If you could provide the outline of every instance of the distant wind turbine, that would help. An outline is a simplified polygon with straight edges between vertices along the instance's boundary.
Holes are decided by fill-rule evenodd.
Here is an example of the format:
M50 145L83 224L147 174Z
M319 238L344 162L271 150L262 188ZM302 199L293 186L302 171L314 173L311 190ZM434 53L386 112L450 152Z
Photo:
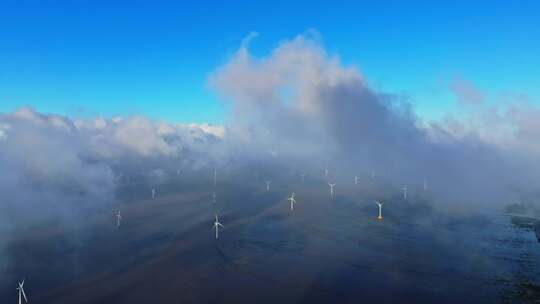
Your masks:
M402 188L404 197L404 200L407 200L407 186L406 186Z
M270 191L270 187L271 181L266 181L266 191Z
M358 178L359 180L358 176L355 176L354 181L355 181L355 185L358 185Z
M151 192L152 190L152 200L155 200L156 196L156 189L154 188L152 188Z
M219 222L217 214L215 214L215 220L214 224L215 232L215 238L218 239L219 237L219 227L223 227L221 228L225 227Z
M328 185L330 188L330 195L333 196L334 196L334 188L336 184L335 183L333 184L328 183Z
M328 168L325 168L324 174L327 179L328 176L328 172L329 174Z
M118 212L116 216L117 220L117 227L120 227L120 223L122 219L122 217L119 209Z
M217 172L215 169L213 174L214 180L214 187L216 187L217 181Z
M22 304L22 298L24 297L25 302L28 303L28 301L24 291L23 286L25 281L23 278L23 281L18 283L18 288L17 286L18 294L18 303L21 304Z
M287 199L290 201L290 208L292 212L294 209L294 205L296 202L295 198L295 194L294 192L290 195L292 196Z
M216 194L214 190L212 197L213 197L213 204L216 204Z
M428 185L427 187L427 182L424 178L423 187L424 191L427 191Z
M301 178L302 183L305 179L305 175L307 174L304 173L302 173L300 174Z
M383 219L382 214L382 210L383 202L376 201L375 203L378 205L379 209L379 213L377 218L378 220L382 220Z

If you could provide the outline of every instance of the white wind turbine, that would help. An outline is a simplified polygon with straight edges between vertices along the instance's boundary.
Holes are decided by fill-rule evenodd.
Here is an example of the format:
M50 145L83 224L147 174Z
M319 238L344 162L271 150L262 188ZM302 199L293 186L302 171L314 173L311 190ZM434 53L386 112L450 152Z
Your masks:
M213 179L214 177L214 187L216 187L217 181L217 172L214 168Z
M334 196L334 188L336 184L335 183L333 184L328 183L328 185L330 188L330 195L333 196Z
M271 181L267 180L266 183L266 191L270 191L270 187Z
M156 196L156 189L154 188L153 187L151 191L152 193L152 200L155 200Z
M406 186L402 188L404 197L404 200L407 200L407 190L408 190L407 186Z
M18 294L18 303L21 304L22 304L22 298L24 297L25 302L28 303L28 301L24 291L23 286L25 281L23 278L23 281L18 283L18 288L17 286Z
M216 194L214 190L213 193L213 204L216 204Z
M294 192L290 195L292 196L287 199L290 201L290 208L292 212L294 209L294 205L296 202L295 198L295 194Z
M378 205L379 209L379 213L377 218L378 220L382 220L383 219L382 214L382 210L383 202L376 201L375 203Z
M327 179L329 171L327 167L326 166L324 173L324 174Z
M358 180L359 180L358 176L356 176L354 177L355 185L358 185Z
M215 238L218 239L219 237L219 227L223 227L221 228L225 227L219 222L217 214L215 214L215 220L214 224L215 232Z
M116 216L117 220L117 227L120 227L120 223L122 219L122 217L119 209Z

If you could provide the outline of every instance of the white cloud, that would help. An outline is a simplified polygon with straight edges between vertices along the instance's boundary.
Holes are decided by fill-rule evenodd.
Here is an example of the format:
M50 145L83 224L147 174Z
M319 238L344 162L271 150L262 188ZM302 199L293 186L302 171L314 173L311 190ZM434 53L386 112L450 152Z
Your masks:
M438 181L440 192L449 192L443 188L450 184L462 190L457 194L452 192L453 200L469 201L491 203L503 201L510 194L505 190L516 185L516 179L504 177L507 173L520 168L518 188L524 185L523 181L533 176L538 177L538 153L529 153L529 158L515 157L520 146L516 142L521 136L532 143L526 149L531 152L539 141L536 135L535 114L531 119L523 115L534 111L510 111L505 114L492 114L484 107L480 107L483 118L474 129L457 118L425 126L415 115L410 105L397 96L377 91L370 87L357 69L343 65L337 56L328 54L317 38L302 35L283 42L267 56L253 57L245 43L226 64L216 70L210 80L211 85L232 105L234 116L230 128L235 140L240 140L258 152L274 151L277 155L320 163L330 161L343 170L364 171L374 170L386 172L395 183L420 181L426 178ZM461 102L482 105L486 95L471 83L457 78L450 87ZM523 171L523 162L532 164L530 168ZM498 132L487 133L493 127L498 127ZM489 123L488 118L496 120Z

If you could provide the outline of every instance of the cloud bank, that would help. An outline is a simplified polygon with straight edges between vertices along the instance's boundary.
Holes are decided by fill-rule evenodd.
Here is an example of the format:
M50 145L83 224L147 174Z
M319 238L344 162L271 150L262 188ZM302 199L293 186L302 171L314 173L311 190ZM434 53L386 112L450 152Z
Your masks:
M484 95L468 82L462 79L453 85L452 89L460 99L479 106L465 119L450 119L428 125L415 115L410 105L399 96L377 91L370 87L362 74L356 68L344 66L337 56L329 55L316 38L307 35L283 42L266 57L256 58L250 54L247 45L243 45L228 63L218 69L211 80L212 84L233 107L232 131L239 130L249 143L266 150L274 149L282 156L291 160L310 159L314 164L329 163L343 175L360 174L374 170L395 185L417 185L426 179L447 203L483 205L496 205L517 197L520 192L534 191L537 187L529 182L538 177L536 148L539 141L537 123L538 109L531 105L515 104L506 109L481 105Z
M115 200L115 190L124 177L143 173L151 177L173 174L177 168L206 169L221 166L274 161L306 171L319 172L327 165L332 169L334 179L348 180L355 175L367 175L374 170L383 182L398 188L407 185L413 189L426 180L440 205L499 206L538 190L533 181L539 178L538 156L540 151L540 110L528 102L509 103L503 108L485 105L483 95L461 82L452 89L477 105L465 120L452 118L436 123L427 124L417 117L409 104L398 95L378 91L370 87L364 75L354 67L343 66L338 57L327 52L315 35L309 33L281 43L266 57L255 57L249 51L249 41L257 35L250 35L228 62L214 71L209 81L225 102L231 105L232 115L227 126L197 125L181 125L155 121L142 117L97 118L84 120L36 112L28 107L0 115L0 190L3 196L0 208L0 233L5 237L41 218L52 218L65 222L90 208L109 204Z
M52 114L41 114L29 108L23 108L13 113L0 115L0 187L2 198L0 205L0 251L6 243L29 227L35 227L45 222L60 225L77 226L88 213L110 205L116 200L115 193L118 186L127 181L125 177L156 179L156 172L161 172L162 176L180 168L197 168L218 161L221 154L212 154L213 146L221 141L225 132L223 127L207 125L178 125L152 121L143 117L79 120Z

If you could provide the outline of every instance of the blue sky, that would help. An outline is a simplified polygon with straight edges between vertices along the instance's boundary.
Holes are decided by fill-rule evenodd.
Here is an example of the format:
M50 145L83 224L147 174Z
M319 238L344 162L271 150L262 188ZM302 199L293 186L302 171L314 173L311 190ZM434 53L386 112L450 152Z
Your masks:
M40 111L83 117L99 115L107 116L138 114L175 122L200 122L223 123L227 113L207 84L208 75L218 66L226 62L249 32L256 31L260 34L250 45L254 55L266 55L282 40L290 38L314 28L321 34L325 46L330 53L339 55L345 64L357 66L375 87L382 90L407 96L419 114L427 118L438 118L446 111L453 111L454 98L447 84L457 77L468 80L495 102L500 94L524 94L537 104L540 99L540 1L449 1L445 4L433 1L380 1L376 4L357 1L352 4L334 1L319 4L312 1L272 1L256 4L251 1L191 2L128 1L112 4L108 1L37 1L5 0L0 2L0 112L11 111L21 106L31 106Z

